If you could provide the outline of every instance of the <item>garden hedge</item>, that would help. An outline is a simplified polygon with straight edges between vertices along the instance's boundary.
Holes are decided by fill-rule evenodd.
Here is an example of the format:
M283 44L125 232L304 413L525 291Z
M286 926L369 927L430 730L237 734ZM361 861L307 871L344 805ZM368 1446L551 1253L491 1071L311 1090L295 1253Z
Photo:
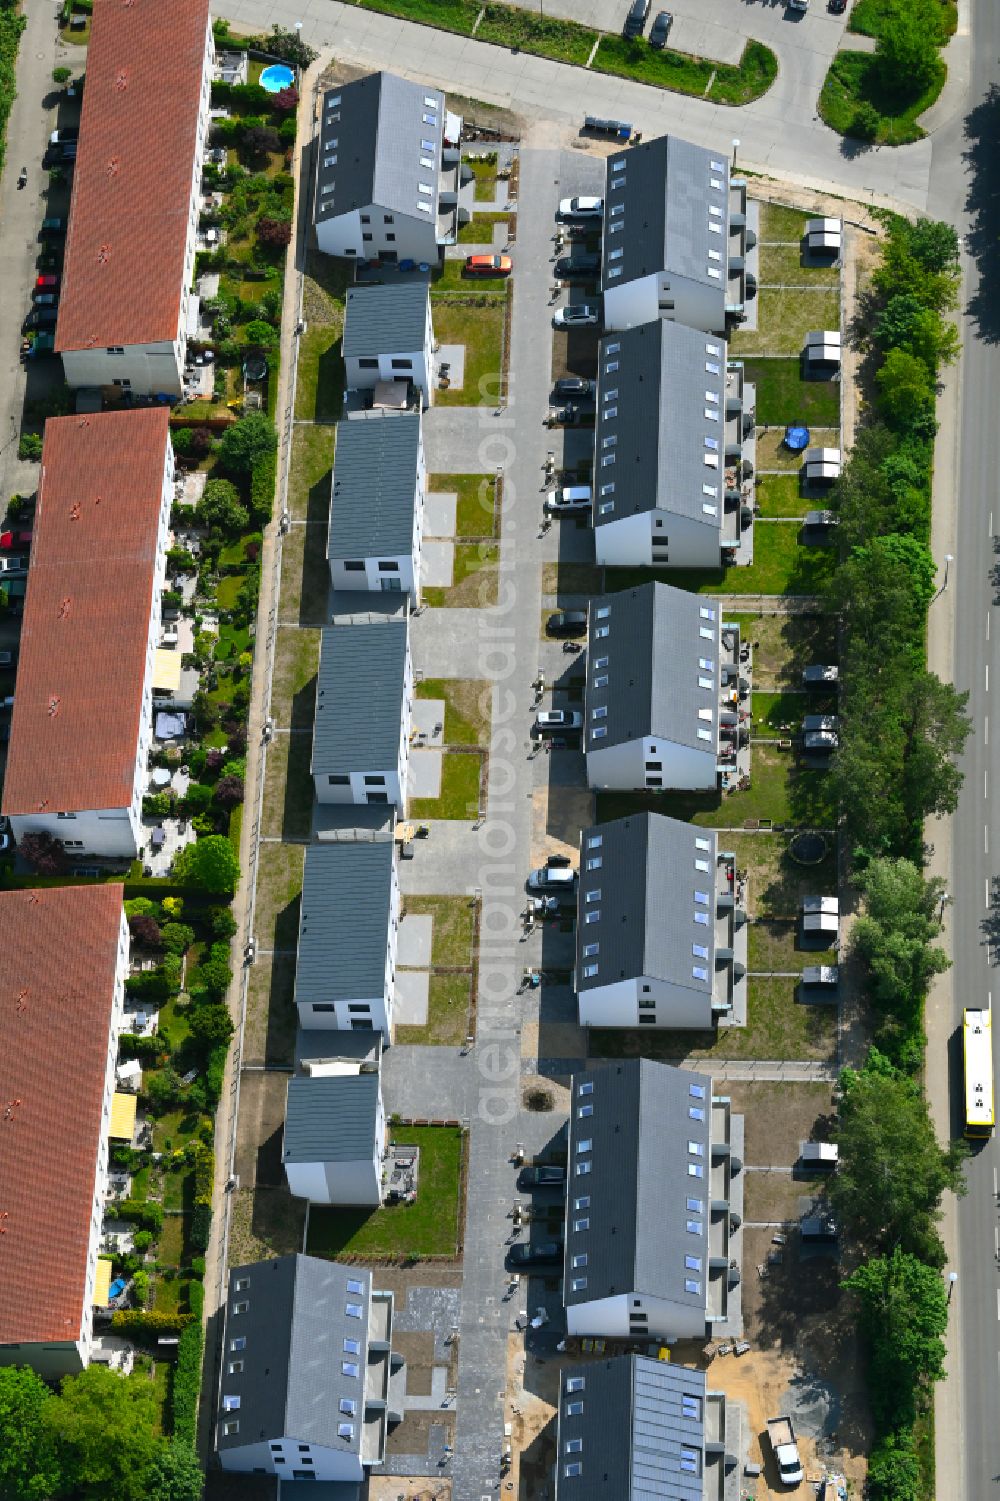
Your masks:
M113 1330L124 1330L140 1337L144 1335L154 1338L172 1335L179 1335L192 1324L193 1318L192 1314L176 1312L172 1313L140 1310L120 1310L113 1313L111 1322Z
M171 1386L171 1401L173 1421L173 1435L176 1440L193 1446L196 1442L198 1407L200 1395L203 1351L203 1330L200 1322L190 1322L180 1336Z

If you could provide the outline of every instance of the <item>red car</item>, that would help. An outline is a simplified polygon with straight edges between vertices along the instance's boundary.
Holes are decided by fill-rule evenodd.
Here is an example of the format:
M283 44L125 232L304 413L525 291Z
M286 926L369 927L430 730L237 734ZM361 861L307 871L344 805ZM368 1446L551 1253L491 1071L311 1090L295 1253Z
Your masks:
M60 278L58 274L51 273L49 274L42 274L37 277L35 284L36 289L41 290L53 290L59 286Z
M8 550L24 548L30 548L32 541L32 531L28 530L19 531L7 530L0 533L0 550Z

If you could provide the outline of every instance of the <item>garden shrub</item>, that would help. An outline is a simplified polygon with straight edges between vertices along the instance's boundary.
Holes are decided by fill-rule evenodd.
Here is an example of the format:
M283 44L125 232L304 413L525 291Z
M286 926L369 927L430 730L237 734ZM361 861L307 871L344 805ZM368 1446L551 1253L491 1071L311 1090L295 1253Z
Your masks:
M175 1334L180 1334L193 1322L190 1314L177 1312L171 1313L149 1310L118 1310L113 1313L111 1323L113 1331L126 1330L139 1337L144 1335L154 1338Z
M173 1433L175 1440L193 1445L197 1436L197 1416L200 1395L203 1351L203 1331L200 1321L193 1321L181 1332L171 1384L171 1400L173 1419Z

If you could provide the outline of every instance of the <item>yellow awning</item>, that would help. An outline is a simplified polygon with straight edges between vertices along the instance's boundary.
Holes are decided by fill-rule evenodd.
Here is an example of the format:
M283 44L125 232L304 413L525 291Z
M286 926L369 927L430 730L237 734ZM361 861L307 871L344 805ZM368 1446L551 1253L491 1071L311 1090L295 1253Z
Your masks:
M179 651L167 649L157 649L154 654L153 688L158 690L176 692L180 686L183 654Z
M137 1106L137 1097L132 1094L116 1092L113 1097L109 1134L112 1139L131 1141L134 1132Z
M99 1258L97 1263L93 1302L95 1306L104 1306L108 1305L112 1271L112 1260L105 1258Z

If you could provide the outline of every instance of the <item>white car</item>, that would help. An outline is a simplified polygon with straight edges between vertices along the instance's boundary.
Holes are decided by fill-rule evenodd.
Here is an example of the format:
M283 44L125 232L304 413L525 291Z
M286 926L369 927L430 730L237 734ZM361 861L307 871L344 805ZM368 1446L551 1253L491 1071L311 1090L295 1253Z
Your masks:
M558 710L540 711L535 717L535 729L541 732L550 732L563 729L576 730L582 728L583 718L582 713L578 711Z
M597 218L603 216L604 204L604 197L592 196L577 196L563 199L559 202L559 215L564 218Z
M544 502L544 511L551 514L577 514L590 513L592 505L591 486L567 486L549 491Z
M527 884L530 890L545 892L573 892L578 874L572 868L545 866L530 873Z
M554 328L570 328L598 324L600 317L599 310L595 304L570 304L558 309L553 316L552 323Z

